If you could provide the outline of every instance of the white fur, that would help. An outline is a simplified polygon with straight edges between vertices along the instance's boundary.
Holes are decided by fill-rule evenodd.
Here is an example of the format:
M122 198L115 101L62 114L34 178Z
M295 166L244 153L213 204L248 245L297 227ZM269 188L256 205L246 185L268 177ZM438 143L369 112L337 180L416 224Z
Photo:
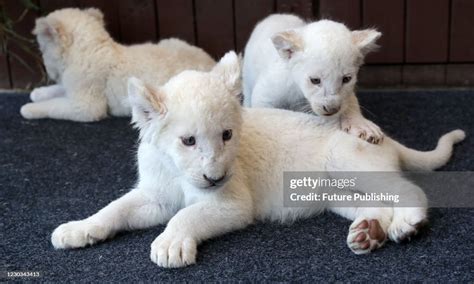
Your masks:
M101 241L120 231L144 228L168 222L167 227L151 245L151 260L162 267L180 267L196 262L197 245L204 240L244 227L256 220L274 220L285 221L310 216L327 209L355 221L349 230L348 245L356 253L366 253L383 245L388 235L393 241L398 241L416 232L416 225L426 219L426 197L421 189L401 176L391 176L391 180L364 181L357 190L371 192L381 189L406 195L420 204L417 208L367 207L339 208L321 203L314 207L283 207L283 171L324 171L331 176L340 171L399 171L404 163L409 165L413 162L407 152L416 153L389 138L381 145L373 145L339 130L337 125L321 124L316 116L276 109L241 108L238 99L240 80L239 60L234 52L229 52L210 72L186 71L173 78L162 87L150 86L135 78L128 80L134 123L140 130L141 142L138 151L139 180L135 188L87 219L66 223L58 227L52 234L52 243L55 248L78 248ZM462 140L464 133L459 130L442 137L443 146L423 155L448 160L453 144ZM360 225L364 222L380 223L381 239L372 239L369 228ZM219 185L213 186L204 176L215 178L225 177ZM438 162L430 165L431 159L417 161L427 167L441 166ZM223 132L230 129L233 133L232 139L223 141ZM189 135L195 137L195 145L185 146L182 140L189 141ZM361 234L367 238L367 243L354 241Z
M129 76L135 76L148 83L158 85L164 84L168 79L180 72L187 69L210 70L215 64L214 60L201 49L190 45L183 41L176 39L165 39L156 44L145 44L126 46L116 43L105 30L101 11L94 9L81 10L68 8L55 11L47 16L37 19L35 28L33 32L37 37L48 75L57 85L34 89L31 95L32 103L28 103L21 108L21 113L24 118L31 119L47 118L62 119L86 122L100 120L108 115L117 116L130 116L130 106L127 99L126 83Z
M245 48L243 72L243 85L244 101L246 106L280 108L308 112L312 111L326 120L336 120L340 121L342 129L367 141L377 144L383 140L383 134L379 127L361 115L360 108L354 91L357 79L358 70L363 61L364 56L376 47L375 42L382 34L374 30L352 31L342 24L327 20L323 20L312 23L307 23L297 16L276 14L268 17L256 26ZM317 86L311 82L309 78L319 78L321 82ZM344 76L350 76L351 80L347 83L342 82Z

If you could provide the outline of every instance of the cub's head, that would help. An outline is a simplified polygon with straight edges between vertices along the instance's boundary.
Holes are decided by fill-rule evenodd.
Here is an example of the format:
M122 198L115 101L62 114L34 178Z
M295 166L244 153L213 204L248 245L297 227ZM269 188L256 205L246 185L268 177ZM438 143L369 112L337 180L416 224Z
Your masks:
M36 36L43 58L46 69L50 78L57 81L65 66L72 45L76 42L86 44L95 36L99 33L103 34L105 31L104 26L103 15L98 9L92 8L82 10L75 8L67 8L54 11L45 17L38 18L32 33Z
M382 34L372 29L357 31L351 31L342 24L327 20L321 20L297 29L280 32L272 37L272 41L281 58L288 63L293 79L301 90L316 114L324 116L330 116L336 114L345 107L345 98L353 91L357 78L358 71L363 62L364 56L377 47L375 42Z
M185 71L174 77L163 86L158 88L147 85L138 79L132 77L128 82L128 90L129 98L132 108L132 120L139 129L142 143L152 144L162 153L170 168L177 172L190 184L199 188L214 189L225 183L232 175L234 162L237 155L242 121L239 97L241 90L240 67L240 61L235 52L228 52L210 72Z

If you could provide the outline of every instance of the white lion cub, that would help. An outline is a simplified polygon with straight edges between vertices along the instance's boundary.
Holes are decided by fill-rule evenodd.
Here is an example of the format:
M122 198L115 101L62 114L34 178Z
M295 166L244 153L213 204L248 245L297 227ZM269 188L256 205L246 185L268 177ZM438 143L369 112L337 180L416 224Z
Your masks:
M375 42L380 37L381 33L371 29L350 32L343 24L327 20L323 20L311 23L305 23L302 19L292 15L275 14L268 17L256 26L245 48L243 72L243 89L245 105L255 107L264 107L281 108L307 112L311 111L329 120L339 119L343 130L377 145L383 138L383 133L378 126L363 117L354 91L357 79L358 71L366 54L373 50L376 46Z
M113 116L129 116L132 112L127 98L126 85L128 77L136 76L147 82L152 82L156 84L164 84L169 78L186 69L209 70L215 65L214 60L205 52L201 49L190 45L183 41L176 39L163 40L157 44L146 44L127 46L116 43L105 30L102 12L96 9L88 9L82 10L69 8L52 12L48 16L37 19L33 32L37 37L48 75L57 85L42 87L32 90L31 97L32 103L28 103L21 108L21 113L24 118L31 119L47 118L62 119L85 122L96 121L104 118L109 114Z
M350 249L359 254L368 252L379 247L389 238L397 242L416 232L416 225L426 219L425 195L420 188L398 175L390 181L373 181L370 185L406 194L419 202L420 208L334 208L329 204L318 203L313 207L283 207L283 173L288 170L311 171L349 170L354 171L400 170L402 163L406 168L433 169L447 162L451 154L453 144L464 139L464 133L459 130L444 135L435 150L426 153L411 150L388 138L381 146L373 145L333 127L320 125L316 116L276 109L242 109L239 102L240 86L240 62L235 52L228 52L210 72L184 71L159 88L147 85L135 78L129 80L129 94L132 107L132 120L140 130L140 145L138 151L139 180L135 188L90 217L83 220L66 223L56 228L52 235L52 243L55 248L64 249L83 247L110 238L119 231L139 229L167 223L167 227L151 245L151 260L163 267L180 267L195 263L198 244L205 240L246 226L256 220L286 220L310 216L327 209L353 220L347 239ZM275 136L275 125L279 126L280 135ZM371 188L356 188L363 191Z

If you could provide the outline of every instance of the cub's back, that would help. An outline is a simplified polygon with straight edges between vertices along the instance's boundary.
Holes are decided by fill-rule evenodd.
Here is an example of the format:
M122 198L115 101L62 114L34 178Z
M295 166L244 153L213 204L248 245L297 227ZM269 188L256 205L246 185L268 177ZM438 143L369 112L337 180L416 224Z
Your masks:
M239 155L239 160L246 169L251 169L249 175L256 174L254 178L259 179L262 172L267 173L272 176L280 176L284 170L290 170L294 171L303 170L318 170L322 165L317 162L320 158L325 156L325 150L329 139L337 130L338 124L332 125L327 123L320 125L320 121L318 117L313 115L277 109L251 108L245 108L243 115L244 121L242 131Z
M319 126L318 118L312 115L277 109L249 108L244 111L244 121L238 160L244 171L246 180L252 194L254 202L259 205L255 207L257 216L276 220L285 219L293 214L283 207L283 175L285 171L324 171L328 146L327 142L333 134L337 132L336 127L331 127L327 125Z
M157 44L150 43L119 47L120 58L117 59L113 69L110 73L107 81L106 92L108 98L110 113L116 116L125 116L130 114L130 108L128 104L126 89L127 79L131 77L136 77L151 85L155 86L164 84L172 77L185 70L191 69L205 71L211 70L216 62L202 49L188 44L180 39L164 39Z
M169 80L172 76L176 75L182 71L190 69L205 71L210 71L215 64L214 59L199 47L193 46L179 39L172 38L163 40L156 44L148 43L146 44L134 45L127 47L125 53L126 59L125 61L129 66L130 73L134 73L133 76L140 77L144 80L153 80L155 84L162 84Z

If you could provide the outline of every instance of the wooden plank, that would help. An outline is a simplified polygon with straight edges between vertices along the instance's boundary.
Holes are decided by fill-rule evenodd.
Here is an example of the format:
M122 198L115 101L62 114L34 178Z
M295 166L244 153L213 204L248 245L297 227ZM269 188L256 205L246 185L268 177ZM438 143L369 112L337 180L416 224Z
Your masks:
M79 1L77 0L40 0L40 5L42 14L45 15L53 11L64 8L73 7L79 7Z
M404 0L389 0L385 1L375 0L365 0L363 3L363 12L362 27L375 27L384 35L377 41L381 48L376 52L369 54L366 60L369 63L402 63L404 59L404 55L403 51L404 45ZM386 12L390 10L390 14Z
M474 87L474 64L448 64L446 68L447 68L446 84L450 86L464 86Z
M412 1L407 1L407 8L406 61L410 63L425 62L433 63L436 62L442 63L447 61L448 49L448 38L449 0L414 0Z
M195 0L196 19L197 31L197 44L216 58L220 58L227 51L235 49L234 34L233 7L233 0Z
M79 4L81 8L97 8L101 10L104 15L104 20L106 24L106 27L108 31L115 40L120 40L120 25L118 11L119 6L118 1L102 0L79 0Z
M10 77L10 73L8 63L8 59L6 54L2 52L0 52L0 89L7 89L11 88Z
M370 65L366 66L363 66L360 71L358 77L359 85L365 87L393 87L401 85L402 81L402 65Z
M446 80L445 76L446 74L446 69L445 65L441 64L417 65L408 65L403 65L403 70L402 81L403 85L410 86L418 86L416 87L425 86L441 86L445 84Z
M176 0L172 1L164 0L156 0L156 5L160 38L176 37L186 41L191 44L195 44L195 40L193 2L192 0Z
M356 29L360 28L361 24L361 9L360 0L319 0L319 15L321 19L328 19L344 23L351 29Z
M450 50L449 58L451 62L474 62L474 11L474 0L452 0L451 27Z
M315 19L314 18L313 11L313 2L310 0L276 0L276 11L280 13L289 13L298 15L304 19L309 20ZM256 2L260 4L260 3L261 2L257 1Z
M10 69L10 73L12 85L13 88L24 89L28 89L36 85L41 81L43 72L41 65L41 59L39 51L31 45L32 54L24 50L21 45L16 42L10 42L9 47L10 53L8 57ZM31 32L34 26L35 19L38 15L34 12L30 11L24 16L23 20L14 26L14 30L20 35L30 39L33 41L34 38ZM25 8L20 1L6 1L5 6L6 13L12 18L16 19L23 13Z
M130 44L135 43L141 43L149 41L154 41L158 38L157 31L155 13L155 4L154 0L129 0L125 1L118 1L119 5L119 12L121 36L122 42Z
M266 17L274 12L274 0L263 0L259 1L249 0L239 0L234 2L235 4L234 10L235 16L236 47L238 51L243 51L252 31L257 23Z

